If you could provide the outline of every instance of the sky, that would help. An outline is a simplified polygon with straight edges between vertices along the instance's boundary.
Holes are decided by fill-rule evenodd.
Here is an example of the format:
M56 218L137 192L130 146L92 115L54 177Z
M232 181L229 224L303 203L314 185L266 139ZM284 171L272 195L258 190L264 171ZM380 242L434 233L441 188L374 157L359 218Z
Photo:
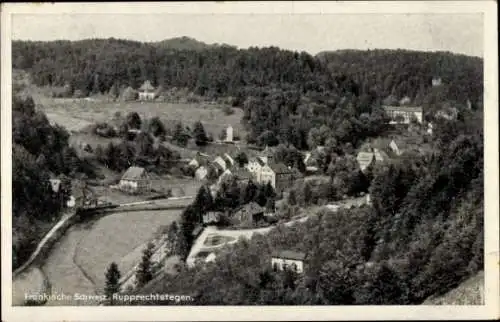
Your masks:
M157 41L175 37L187 36L208 43L224 43L242 48L271 46L300 51L306 51L314 55L324 50L355 49L397 48L428 51L449 51L474 56L483 57L483 14L477 14L336 14L167 14L163 13L119 14L100 13L102 14L12 14L12 38L18 40L56 40L60 39L75 40L89 38L106 38L110 37L143 41Z

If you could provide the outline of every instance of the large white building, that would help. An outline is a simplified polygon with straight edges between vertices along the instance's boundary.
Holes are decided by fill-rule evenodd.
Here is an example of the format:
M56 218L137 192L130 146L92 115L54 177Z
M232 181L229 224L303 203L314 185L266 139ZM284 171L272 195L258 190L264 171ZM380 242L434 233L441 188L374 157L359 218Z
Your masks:
M414 117L419 123L423 123L423 107L397 106L384 106L383 108L391 120L390 123L393 124L409 124Z
M305 270L305 266L306 254L299 252L284 250L286 251L273 252L271 259L271 265L274 270L290 270L294 271L298 273L303 273Z

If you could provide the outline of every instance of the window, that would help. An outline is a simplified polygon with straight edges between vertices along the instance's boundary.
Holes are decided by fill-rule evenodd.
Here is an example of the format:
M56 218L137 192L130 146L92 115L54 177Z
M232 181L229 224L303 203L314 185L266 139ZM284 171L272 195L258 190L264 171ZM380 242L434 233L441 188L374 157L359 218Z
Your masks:
M292 264L292 268L296 273L298 271L298 267L296 263L294 263Z

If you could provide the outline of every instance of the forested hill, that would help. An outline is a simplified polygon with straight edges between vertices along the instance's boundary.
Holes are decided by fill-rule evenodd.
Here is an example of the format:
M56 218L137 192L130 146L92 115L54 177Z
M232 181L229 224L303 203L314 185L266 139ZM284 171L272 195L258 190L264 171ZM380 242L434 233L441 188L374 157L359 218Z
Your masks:
M448 52L427 52L404 50L390 50L379 49L375 50L342 50L317 53L316 58L323 62L334 75L348 75L358 84L363 86L362 90L372 89L382 97L387 97L391 94L398 98L407 96L414 100L415 105L425 103L430 98L428 94L441 95L462 103L469 99L474 104L481 104L483 89L483 60L478 57L474 57ZM440 93L432 93L432 78L441 78L443 85L439 88Z
M216 97L226 96L241 97L237 105L241 105L245 97L262 93L263 88L279 89L294 88L302 93L315 92L328 93L332 95L345 94L345 90L358 95L373 95L382 99L393 94L399 99L405 96L420 102L431 94L462 102L468 99L475 105L482 99L482 59L440 52L433 53L396 50L382 50L360 51L349 50L321 53L315 57L305 52L295 52L274 47L240 49L226 45L209 45L187 37L181 37L158 42L150 43L113 39L92 39L77 41L56 41L48 42L14 41L12 45L13 67L31 72L35 84L61 86L69 84L87 94L94 92L108 92L112 85L139 87L146 78L165 88L184 87L202 95ZM444 84L439 91L432 91L431 84L432 77L441 77Z

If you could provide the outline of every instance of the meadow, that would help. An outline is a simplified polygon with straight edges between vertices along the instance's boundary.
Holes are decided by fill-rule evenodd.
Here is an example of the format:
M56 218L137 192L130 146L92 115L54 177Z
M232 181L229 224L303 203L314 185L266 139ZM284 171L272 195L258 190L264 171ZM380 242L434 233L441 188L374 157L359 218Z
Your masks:
M232 114L228 115L223 112L222 105L201 103L180 103L154 102L142 102L138 101L128 102L115 102L108 100L96 98L86 99L77 99L49 98L45 97L40 99L41 102L40 107L47 115L50 121L64 126L73 131L79 131L92 123L110 121L118 111L121 115L125 115L131 112L136 112L143 118L151 118L157 116L167 125L172 125L175 121L180 121L186 125L191 126L197 121L202 122L208 134L211 134L214 138L218 138L220 133L229 125L232 125L236 132L242 134L243 130L242 126L240 122L243 112L241 109L234 108Z
M74 258L75 262L90 278L95 284L96 290L101 290L104 286L106 269L113 260L119 265L120 270L124 275L135 266L140 260L142 248L148 241L152 239L159 228L179 219L181 210L164 210L162 211L144 211L117 213L106 216L93 223L88 232L79 241L75 251Z

